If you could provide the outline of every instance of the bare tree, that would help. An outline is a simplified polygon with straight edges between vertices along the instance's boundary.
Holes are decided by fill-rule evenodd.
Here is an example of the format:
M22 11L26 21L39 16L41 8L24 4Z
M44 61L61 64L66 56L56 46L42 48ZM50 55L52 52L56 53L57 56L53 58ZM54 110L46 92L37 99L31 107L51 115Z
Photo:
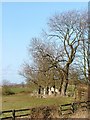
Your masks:
M29 51L29 55L31 55L33 60L32 65L28 63L24 63L24 64L20 73L20 75L23 75L26 79L27 81L32 82L38 86L39 90L40 93L40 89L44 87L48 87L48 85L50 85L52 80L53 80L52 70L48 69L51 67L51 60L53 57L53 51L52 46L50 49L50 46L41 40L37 38L33 38L31 44L28 49Z
M78 46L78 50L76 54L75 61L74 59L75 63L73 64L76 64L76 68L80 69L81 73L80 71L81 77L81 79L85 80L87 83L88 79L88 17L87 12L83 12L82 15L82 21L83 19L82 26L82 34L81 38L82 42L81 40L79 47Z
M58 61L62 61L64 59L60 59L63 58L63 54L64 54L63 50L60 50L63 52L58 53L58 52L55 48L55 44L54 47L51 43L49 44L48 42L48 44L44 41L41 40L37 38L33 38L31 44L28 49L29 50L29 54L32 55L33 62L32 65L28 63L24 63L24 64L20 73L22 75L26 78L27 81L32 82L38 86L39 88L39 89L44 87L55 86L55 82L58 82L60 84L59 87L60 93L61 93L63 81L64 81L64 72L66 72L62 69L60 64L58 64Z
M67 11L69 12L59 13L61 14L56 14L50 18L48 24L49 28L49 32L45 33L45 38L43 38L44 40L36 38L33 38L32 41L32 45L29 46L29 54L31 54L33 61L32 65L29 65L29 63L25 64L24 63L23 76L25 77L29 80L33 82L39 86L47 86L51 84L52 80L55 76L55 74L59 73L58 78L59 80L60 78L60 94L62 90L62 86L64 85L64 89L63 91L64 95L66 95L69 79L69 71L71 66L75 61L76 56L79 54L79 47L82 43L83 47L84 59L84 72L86 76L86 55L84 47L85 44L82 38L84 37L82 36L86 37L85 31L87 28L87 19L85 16L85 15L87 16L86 12L72 11ZM52 41L52 40L55 42L49 42ZM48 42L46 42L47 40ZM51 44L52 43L54 44Z
M87 39L83 39L82 43L79 48L80 50L78 52L78 56L75 57L78 59L77 66L80 70L81 72L81 79L86 80L84 81L88 82L88 44Z
M81 42L82 40L83 29L85 29L85 27L86 27L84 22L85 22L83 15L84 15L77 11L71 11L67 12L55 15L51 18L50 19L48 25L50 29L49 35L47 32L46 35L47 35L49 39L57 40L61 45L62 47L63 45L64 53L64 61L66 61L64 66L65 74L65 80L66 80L65 82L64 95L66 95L66 92L68 84L68 80L69 70L70 66L74 60L77 50L80 44L80 40Z

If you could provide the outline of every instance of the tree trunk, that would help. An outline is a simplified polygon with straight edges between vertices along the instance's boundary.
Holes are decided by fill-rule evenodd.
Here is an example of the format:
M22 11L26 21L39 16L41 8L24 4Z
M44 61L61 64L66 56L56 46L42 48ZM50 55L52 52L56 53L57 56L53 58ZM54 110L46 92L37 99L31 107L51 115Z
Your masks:
M39 94L41 94L41 86L39 86L38 93Z
M60 89L59 88L60 95L61 95L63 82L64 78L62 76L61 80Z
M77 91L77 85L75 83L74 93L74 97L75 101L77 97L76 89Z
M49 87L47 85L46 92L47 96L49 93Z
M84 59L83 63L84 61L84 72L85 80L87 80L86 67L86 51L85 44L85 40L83 40L83 49Z
M89 98L90 94L90 2L89 0L88 7L88 29L89 27L88 34L88 83L89 81L88 88L88 100L90 100L90 96Z
M88 34L88 80L90 83L90 2L89 0L88 7L88 29L89 27Z
M65 83L64 94L66 97L66 93L68 85L68 78Z
M66 65L66 71L65 80L64 93L65 97L66 95L68 84L68 78L69 68L69 64Z

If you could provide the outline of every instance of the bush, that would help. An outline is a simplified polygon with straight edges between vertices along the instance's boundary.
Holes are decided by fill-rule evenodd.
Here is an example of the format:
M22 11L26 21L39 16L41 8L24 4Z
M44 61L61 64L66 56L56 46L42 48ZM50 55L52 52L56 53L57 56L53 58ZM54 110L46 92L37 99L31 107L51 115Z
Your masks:
M59 118L60 117L59 114L58 107L53 105L54 106L47 106L43 107L45 106L42 107L32 108L31 113L31 119L36 119L41 118L45 120L52 118Z
M9 95L16 94L11 90L10 86L5 86L7 85L3 86L2 91L2 95Z

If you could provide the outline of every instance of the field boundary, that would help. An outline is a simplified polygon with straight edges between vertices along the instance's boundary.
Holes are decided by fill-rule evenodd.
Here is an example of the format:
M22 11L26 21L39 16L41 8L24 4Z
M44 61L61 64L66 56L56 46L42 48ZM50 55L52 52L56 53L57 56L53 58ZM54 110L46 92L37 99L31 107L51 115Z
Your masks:
M75 102L67 104L60 105L59 108L60 115L63 115L72 114L77 110L80 108L90 109L90 101L84 101L80 102ZM0 114L0 118L1 120L8 119L15 120L15 118L20 118L25 116L29 117L27 116L30 116L30 111L31 113L32 108L27 108L29 109L25 109L11 110L1 111ZM6 116L4 115L8 113L9 115L10 116L3 117L3 115ZM23 113L19 113L20 112L25 112ZM17 114L18 112L19 114L18 116Z

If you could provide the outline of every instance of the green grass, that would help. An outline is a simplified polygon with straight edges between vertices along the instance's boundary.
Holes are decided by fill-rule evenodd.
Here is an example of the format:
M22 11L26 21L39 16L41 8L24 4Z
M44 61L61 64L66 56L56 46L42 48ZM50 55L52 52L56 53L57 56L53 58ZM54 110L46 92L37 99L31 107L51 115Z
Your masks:
M4 86L6 87L2 87L2 94L5 95L11 95L9 93L17 94L20 93L31 93L33 90L32 89L28 87L14 86Z
M62 97L58 96L60 97L55 97L41 98L33 97L29 95L31 94L27 94L23 93L21 94L17 94L9 96L2 96L2 110L18 109L24 108L28 108L33 107L40 106L44 105L42 106L49 105L58 105L72 102L73 100L73 98L67 97Z
M18 87L12 87L11 89L14 93L18 94L16 93L28 92L30 92L29 88L25 88L21 87L22 88Z
M58 105L72 102L73 100L73 98L69 97L62 97L64 96L60 97L62 96L56 97L54 95L53 99L52 97L42 98L32 97L30 94L33 90L34 87L31 86L27 87L21 87L13 86L10 88L15 94L13 95L6 95L8 96L3 95L2 98L2 110L10 110L15 109L28 108L33 107L40 106L44 105L42 106L49 105ZM73 88L68 88L71 89Z

